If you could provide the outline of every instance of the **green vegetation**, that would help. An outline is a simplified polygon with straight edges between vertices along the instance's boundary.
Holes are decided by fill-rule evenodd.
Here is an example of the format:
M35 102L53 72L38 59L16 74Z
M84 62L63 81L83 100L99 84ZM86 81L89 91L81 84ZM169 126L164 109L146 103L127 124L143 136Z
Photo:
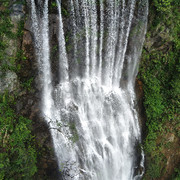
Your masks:
M173 0L153 0L154 4L157 9L157 11L162 12L170 12L172 7L171 4Z
M18 97L19 96L15 97L15 95L11 95L7 92L0 94L0 180L13 180L20 179L27 180L31 179L37 170L36 163L36 151L34 145L34 140L31 134L31 127L32 121L18 114L15 110L15 103ZM18 73L21 68L21 62L26 59L22 50L15 51L9 52L11 51L10 47L14 48L11 43L21 39L23 35L24 24L23 20L19 22L17 30L18 31L14 30L14 26L11 22L10 15L10 7L13 2L9 0L0 2L0 63L1 79L8 70ZM29 88L32 81L31 78L29 81L22 85L23 88Z
M31 78L22 83L21 85L23 88L24 89L28 90L29 92L32 88L32 83L34 79L32 76Z
M0 59L1 69L5 70L9 68L11 68L11 66L4 62L7 59L9 59L11 63L12 64L13 64L12 60L7 55L5 52L6 48L8 48L8 39L14 39L15 37L15 35L11 30L13 27L9 16L10 12L9 7L8 9L9 2L3 2L1 6L2 8L2 10L0 12L0 18L1 16L0 23Z
M52 8L57 7L57 5L55 1L53 2L51 2L51 6Z
M69 17L70 15L68 11L63 7L62 8L62 15L66 17Z
M36 152L33 143L33 137L31 134L31 122L29 119L25 118L22 116L17 114L14 110L15 101L15 97L11 96L7 93L6 93L2 96L0 96L0 130L1 128L0 137L0 178L1 180L6 179L29 179L34 175L37 170L36 165Z
M70 140L74 143L78 141L79 140L79 136L76 128L76 124L72 122L73 123L69 123L69 127L71 131L72 135L70 138Z
M172 142L167 139L172 133L176 138L180 138L180 119L178 114L180 105L180 70L179 61L180 43L179 39L180 23L180 14L177 6L180 1L164 0L154 0L150 5L150 24L147 36L147 42L160 36L161 40L159 45L159 40L156 39L154 44L152 47L143 49L142 62L140 68L139 79L143 82L144 94L144 105L147 119L146 123L147 129L147 135L145 139L144 146L146 157L146 173L144 179L160 178L170 172L166 172L167 166L167 156L168 151L173 152L175 157L178 150L175 143ZM180 178L179 173L175 173L177 175L171 179L176 179ZM178 166L177 163L172 166ZM180 171L178 168L176 172Z

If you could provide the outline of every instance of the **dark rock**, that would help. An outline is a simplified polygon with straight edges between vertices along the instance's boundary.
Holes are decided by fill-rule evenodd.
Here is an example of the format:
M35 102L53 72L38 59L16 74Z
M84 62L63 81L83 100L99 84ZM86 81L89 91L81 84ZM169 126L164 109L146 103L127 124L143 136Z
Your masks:
M141 81L138 79L137 78L135 84L135 88L136 96L137 104L136 108L138 113L139 121L142 132L141 135L142 133L142 138L143 140L146 134L146 127L145 123L146 125L146 120L145 109L143 103L144 94L143 89L143 85L142 81Z
M23 107L23 103L20 101L16 103L16 108L17 112L20 112L21 111Z
M35 138L35 144L38 155L37 164L38 170L33 179L42 180L46 179L49 180L56 180L60 179L60 174L57 162L57 159L53 149L53 143L49 129L48 125L42 117L41 118L40 102L42 86L40 82L39 77L42 75L38 73L38 65L37 60L35 55L34 42L33 36L31 30L31 20L28 14L29 8L26 8L27 18L26 23L25 21L24 32L21 47L24 52L26 59L21 63L22 69L18 75L23 82L32 78L33 78L31 85L31 90L21 94L20 101L24 105L19 105L18 109L20 109L20 113L26 117L32 120L33 125L32 126L32 131ZM27 4L31 2L27 0ZM54 15L53 18L57 18ZM17 9L19 8L21 7L17 7Z
M28 46L32 45L32 37L29 31L25 30L23 36L23 45L25 46L27 46L30 45Z

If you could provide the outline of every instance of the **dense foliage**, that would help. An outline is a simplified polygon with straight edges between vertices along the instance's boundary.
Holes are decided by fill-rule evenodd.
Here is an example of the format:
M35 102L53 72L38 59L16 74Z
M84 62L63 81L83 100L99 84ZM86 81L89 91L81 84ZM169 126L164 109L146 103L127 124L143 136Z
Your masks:
M17 115L15 111L14 112L13 107L15 104L14 97L6 93L2 96L0 98L0 130L1 128L0 137L0 179L30 179L37 169L36 166L36 154L35 149L33 145L33 137L31 134L31 120L28 119L20 115Z
M144 86L144 104L147 120L146 124L147 128L147 135L144 143L144 147L146 154L146 174L144 179L156 179L171 172L166 172L167 156L168 150L172 153L176 153L177 147L173 140L168 140L168 138L172 136L176 139L180 138L180 119L178 114L180 105L180 70L179 61L180 43L179 39L180 23L180 14L178 8L179 1L165 0L154 0L150 4L150 13L149 15L150 19L146 43L156 42L149 48L144 48L142 57L142 61L140 69L139 77L142 81ZM174 175L171 179L176 179L180 178L180 169L174 169ZM178 166L176 163L172 166Z

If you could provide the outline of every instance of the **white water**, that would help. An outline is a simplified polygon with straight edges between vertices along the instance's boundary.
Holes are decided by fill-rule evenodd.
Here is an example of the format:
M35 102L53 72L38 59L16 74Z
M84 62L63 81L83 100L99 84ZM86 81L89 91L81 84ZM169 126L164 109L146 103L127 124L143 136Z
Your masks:
M42 86L42 111L46 121L49 123L54 144L55 151L62 174L62 178L66 180L72 179L85 180L123 180L140 179L144 173L135 173L137 162L136 145L141 142L140 129L138 123L138 116L135 107L135 102L136 98L134 90L135 79L137 72L139 59L146 30L148 8L148 4L147 0L142 0L137 2L134 0L106 0L104 4L102 0L68 0L69 8L71 15L69 19L72 29L72 52L67 53L64 26L62 15L62 9L60 0L56 0L57 4L59 23L59 32L58 36L59 56L59 82L54 88L52 84L50 52L48 30L48 0L42 1L36 8L34 0L31 0L31 5L32 27L34 34L35 44ZM142 151L142 159L138 166L143 166L144 156ZM41 8L42 14L38 13L38 8Z
M43 85L42 94L42 111L47 120L51 118L52 118L52 114L53 102L52 95L51 72L50 57L49 37L48 22L49 24L48 15L48 0L45 0L44 4L40 4L43 8L43 16L41 20L39 20L38 14L36 9L34 0L31 0L31 4L32 22L32 27L33 31L35 34L35 45L37 58L39 65L39 69L41 76L41 80Z

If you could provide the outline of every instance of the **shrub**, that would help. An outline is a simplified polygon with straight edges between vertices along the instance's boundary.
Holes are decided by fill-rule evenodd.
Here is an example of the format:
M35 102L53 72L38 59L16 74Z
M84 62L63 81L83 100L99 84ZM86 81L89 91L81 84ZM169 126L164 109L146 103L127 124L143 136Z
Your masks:
M1 180L6 179L29 179L34 175L37 170L36 165L36 152L33 143L33 137L31 134L31 120L19 115L17 115L13 109L14 103L14 97L12 96L8 97L8 93L7 93L0 97L0 130L1 128L0 137L0 178Z

